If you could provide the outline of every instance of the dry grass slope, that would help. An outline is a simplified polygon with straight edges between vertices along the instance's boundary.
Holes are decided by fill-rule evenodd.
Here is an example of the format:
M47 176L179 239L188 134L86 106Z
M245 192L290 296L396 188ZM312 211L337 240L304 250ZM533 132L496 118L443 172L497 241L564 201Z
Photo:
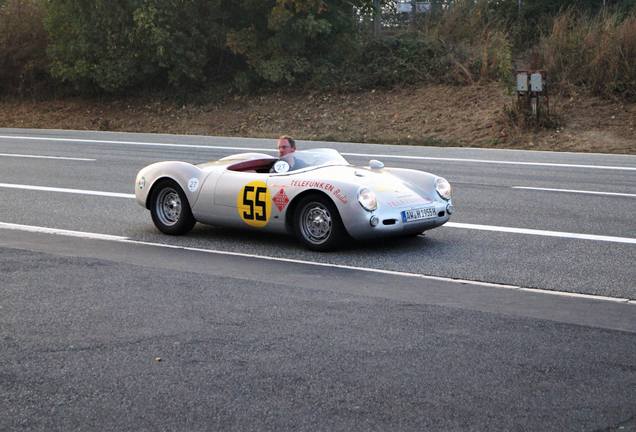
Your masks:
M300 139L426 145L439 145L636 154L636 103L619 102L576 94L553 98L550 103L558 113L561 125L558 129L533 131L519 130L509 124L503 108L515 101L500 85L492 84L461 86L434 85L390 90L376 90L351 94L323 93L285 94L281 93L262 96L235 96L218 103L201 106L181 106L152 100L124 99L102 102L78 99L43 101L0 101L0 127L49 128L193 134L274 138L284 132Z

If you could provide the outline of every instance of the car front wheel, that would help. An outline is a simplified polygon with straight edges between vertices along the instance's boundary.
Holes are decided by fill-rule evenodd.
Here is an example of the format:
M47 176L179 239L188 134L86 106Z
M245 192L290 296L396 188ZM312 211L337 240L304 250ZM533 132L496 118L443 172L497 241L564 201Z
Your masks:
M187 198L182 190L177 183L171 180L162 180L153 189L151 197L150 209L153 222L158 229L165 234L176 235L181 235L190 231L196 222L192 214Z
M302 199L295 210L294 217L294 230L297 238L309 249L319 251L326 251L331 250L340 245L343 240L347 235L335 205L326 197L319 195L310 195Z

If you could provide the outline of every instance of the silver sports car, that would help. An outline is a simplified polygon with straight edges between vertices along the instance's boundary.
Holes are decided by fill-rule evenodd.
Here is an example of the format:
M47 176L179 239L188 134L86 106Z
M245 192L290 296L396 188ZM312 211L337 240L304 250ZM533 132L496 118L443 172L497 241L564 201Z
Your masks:
M135 192L138 203L149 209L154 223L159 230L167 234L178 235L186 233L198 222L222 226L241 227L272 232L293 233L307 248L323 251L333 249L349 236L355 239L367 239L385 236L415 235L444 224L453 212L450 184L442 177L413 169L387 168L379 161L371 160L368 166L352 166L334 149L314 149L294 152L281 159L260 153L241 153L214 161L194 165L186 162L172 161L154 163L142 169L136 176Z

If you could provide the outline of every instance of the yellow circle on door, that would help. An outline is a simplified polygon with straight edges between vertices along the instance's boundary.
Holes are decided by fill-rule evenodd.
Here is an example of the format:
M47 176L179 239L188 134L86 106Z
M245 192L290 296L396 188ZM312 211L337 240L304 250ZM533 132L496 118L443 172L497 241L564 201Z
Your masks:
M265 182L261 181L254 181L249 183L242 188L237 196L237 210L240 218L248 225L259 228L264 227L268 223L271 213L271 198L270 193Z

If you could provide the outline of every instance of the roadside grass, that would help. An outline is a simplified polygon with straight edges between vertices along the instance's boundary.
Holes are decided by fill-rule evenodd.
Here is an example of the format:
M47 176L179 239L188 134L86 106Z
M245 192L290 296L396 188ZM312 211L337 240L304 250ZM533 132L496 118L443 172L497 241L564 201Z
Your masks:
M550 104L553 115L549 127L518 126L510 110L515 98L497 83L468 86L431 85L356 92L352 94L310 92L289 94L231 95L210 104L177 104L160 95L154 97L101 98L97 99L71 98L40 100L17 98L0 98L0 127L87 130L249 137L274 139L285 133L301 140L395 144L401 145L497 148L636 154L636 104L578 94L551 97Z
M554 87L564 92L570 92L574 89L583 89L605 97L636 101L636 12L624 18L617 13L604 12L592 17L580 14L570 9L555 18L551 32L543 37L535 50L540 64L547 70Z
M454 140L447 140L433 136L384 136L384 137L357 135L348 135L346 141L349 142L379 144L403 145L441 147L458 147L465 146L465 144ZM313 135L306 139L319 141L340 142L345 141L341 136L330 133L322 135Z

